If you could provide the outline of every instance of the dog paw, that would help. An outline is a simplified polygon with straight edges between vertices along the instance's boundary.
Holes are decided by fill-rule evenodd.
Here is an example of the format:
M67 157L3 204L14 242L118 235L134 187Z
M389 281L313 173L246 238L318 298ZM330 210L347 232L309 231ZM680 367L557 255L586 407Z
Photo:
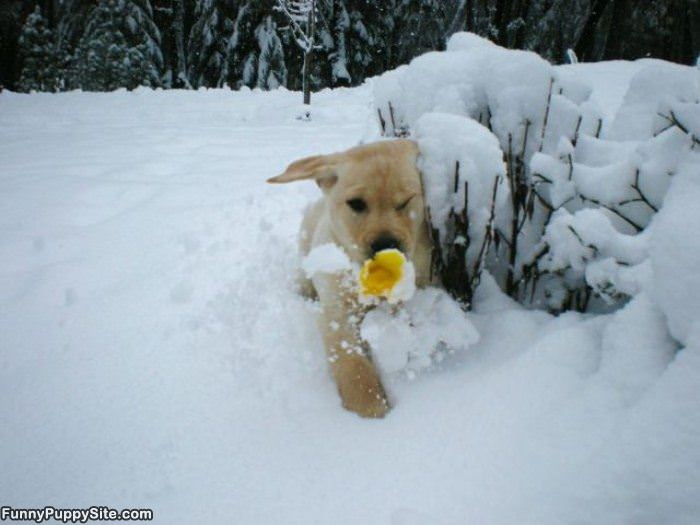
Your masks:
M365 356L355 356L346 360L338 371L337 378L338 387L344 408L367 418L382 418L390 409L386 394L374 365Z

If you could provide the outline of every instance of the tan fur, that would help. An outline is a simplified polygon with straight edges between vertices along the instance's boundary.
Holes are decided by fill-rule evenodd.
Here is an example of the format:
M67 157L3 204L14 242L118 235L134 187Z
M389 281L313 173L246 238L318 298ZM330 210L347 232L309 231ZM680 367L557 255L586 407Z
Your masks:
M272 184L314 179L325 194L320 200L307 209L301 229L300 248L303 256L315 247L327 243L334 243L342 248L352 260L361 263L372 255L370 246L378 237L388 234L400 241L403 251L415 266L418 286L425 286L430 280L430 244L424 212L424 202L419 172L416 167L417 146L410 140L393 140L360 146L341 153L310 157L292 163L283 174L268 180ZM359 334L359 325L366 311L359 303L355 292L342 285L339 275L316 274L311 282L302 275L300 284L304 295L318 297L322 306L321 329L328 358L344 407L366 417L382 417L389 409L389 403L378 373L371 360L371 353ZM347 200L361 198L367 203L367 211L356 213L348 206ZM410 198L404 210L396 209Z

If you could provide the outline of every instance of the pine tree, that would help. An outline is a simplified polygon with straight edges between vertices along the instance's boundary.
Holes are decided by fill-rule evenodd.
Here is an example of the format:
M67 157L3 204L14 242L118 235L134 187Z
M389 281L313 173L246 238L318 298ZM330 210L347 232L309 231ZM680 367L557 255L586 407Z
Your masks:
M287 80L287 71L282 43L276 31L276 25L271 16L267 15L255 31L258 43L259 50L257 72L257 79L256 83L257 87L265 89L275 89L280 86L286 86Z
M347 53L347 67L353 82L361 82L364 78L380 74L388 69L395 67L400 64L394 57L393 43L397 21L396 5L394 1L383 2L381 6L377 6L372 0L349 0L344 3L348 14L348 25L345 38ZM401 50L401 55L407 54ZM405 42L401 47L405 47Z
M190 32L188 51L189 77L193 86L229 86L235 88L243 86L273 89L287 83L287 69L283 44L271 14L274 0L244 0L238 1L200 0L195 6L194 23Z
M52 31L47 26L46 20L42 15L38 5L27 18L18 41L20 58L23 64L18 85L19 91L42 91L55 92L60 90L62 84L59 67L60 63Z
M24 80L37 62L51 56L47 50L35 55L17 46L22 24L35 4L49 7L41 12L46 16L57 6L56 27L44 20L42 31L23 40L42 38L47 27L53 31L55 65L66 84L39 85L39 89L77 88L110 89L143 85L173 87L224 86L273 88L281 84L308 92L319 87L355 84L408 61L426 51L442 48L452 31L469 30L510 48L530 49L555 62L566 61L566 51L571 48L582 61L651 56L687 63L695 62L700 38L700 0L497 0L259 0L113 0L115 7L110 21L98 20L105 9L105 0L0 0L0 82L15 90L26 61L29 65ZM313 29L313 46L309 47L307 30ZM88 78L90 70L101 73L99 78ZM154 19L153 4L158 8Z
M84 31L84 28L92 10L95 8L95 0L62 0L59 4L59 13L57 27L56 31L57 35L57 44L59 48L66 51L75 49Z
M158 44L160 36L150 17L152 13L149 0L99 0L98 4L91 12L84 32L78 44L74 59L72 86L92 91L108 91L123 87L133 89L139 86L155 87L160 85L160 71L162 67L162 57Z
M557 63L568 62L567 50L575 48L586 20L589 16L590 0L558 0L554 2L544 2L539 0L534 2L525 2L520 4L517 11L512 11L507 27L503 45L514 48L523 48L535 51L548 60Z
M352 81L352 77L349 71L348 38L348 33L350 29L350 17L345 4L342 0L335 0L332 3L332 12L328 18L331 22L329 38L333 40L333 46L328 55L331 66L331 86L344 85L349 85ZM322 41L326 40L322 37Z
M224 0L197 0L194 9L194 22L189 35L187 53L188 75L190 83L196 88L201 86L218 87L224 86L228 77L229 53L227 46L233 32L233 21L230 3Z
M153 19L153 9L150 0L123 0L124 24L121 28L133 52L134 47L139 49L139 59L144 65L144 70L149 70L149 77L151 72L158 75L158 80L144 85L156 86L160 84L160 74L163 68L163 60L161 48L161 37L160 32Z
M255 87L260 84L264 85L266 81L258 79L260 74L267 76L265 69L265 60L261 65L259 59L261 52L261 46L266 46L265 38L272 37L273 28L269 26L269 35L265 36L265 29L261 28L262 21L270 14L270 7L267 3L260 0L247 0L242 2L238 8L233 25L233 32L227 43L227 66L229 73L228 81L230 86L237 88L242 86ZM285 71L280 73L286 83L286 66L284 66ZM259 41L259 34L262 30L263 41ZM274 60L271 54L269 59Z
M174 52L175 58L173 66L174 73L171 82L171 86L177 88L189 88L191 87L187 74L186 57L185 34L185 9L184 0L173 0L173 14L171 27L174 43Z
M448 23L445 7L439 0L399 0L396 9L396 27L395 38L393 46L396 65L408 62L415 56L431 50L439 50L444 48Z

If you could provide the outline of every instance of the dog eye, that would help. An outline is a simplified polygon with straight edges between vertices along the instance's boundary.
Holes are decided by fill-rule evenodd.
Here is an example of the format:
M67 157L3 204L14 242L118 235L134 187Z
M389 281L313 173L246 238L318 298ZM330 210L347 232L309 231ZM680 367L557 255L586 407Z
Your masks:
M413 198L414 196L409 197L406 201L399 205L395 208L397 211L401 211L407 207L407 206Z
M363 199L359 198L355 198L347 201L348 206L354 211L358 213L365 211L367 208L367 204Z

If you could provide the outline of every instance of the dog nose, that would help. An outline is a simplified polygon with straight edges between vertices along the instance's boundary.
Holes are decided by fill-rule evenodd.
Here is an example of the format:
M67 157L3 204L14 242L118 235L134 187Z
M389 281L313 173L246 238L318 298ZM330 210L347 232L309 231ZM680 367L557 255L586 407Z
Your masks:
M371 243L370 247L373 255L383 250L390 249L399 249L400 245L399 241L395 238L391 236L387 235L383 235Z

